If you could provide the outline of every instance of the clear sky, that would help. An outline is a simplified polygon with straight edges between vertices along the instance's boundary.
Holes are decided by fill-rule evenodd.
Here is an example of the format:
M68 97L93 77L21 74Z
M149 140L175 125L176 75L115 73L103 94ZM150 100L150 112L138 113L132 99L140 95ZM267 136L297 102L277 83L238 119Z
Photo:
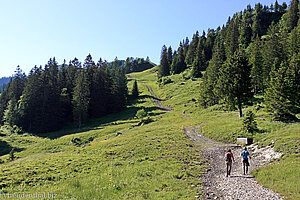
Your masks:
M50 57L56 57L57 62L62 63L65 58L68 62L75 57L83 61L90 52L95 62L101 58L110 61L117 56L120 60L129 57L149 57L152 62L159 63L161 48L164 44L176 49L180 40L188 36L190 39L197 29L201 32L210 28L216 28L226 23L228 16L232 16L236 12L243 10L249 4L253 5L258 2L268 6L276 0L167 0L0 0L0 77L12 75L18 64L27 73L36 65L45 65Z

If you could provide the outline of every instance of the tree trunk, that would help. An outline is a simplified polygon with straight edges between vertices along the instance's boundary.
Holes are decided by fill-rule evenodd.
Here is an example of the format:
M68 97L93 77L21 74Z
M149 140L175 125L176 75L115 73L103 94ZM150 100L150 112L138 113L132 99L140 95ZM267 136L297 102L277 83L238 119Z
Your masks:
M242 113L242 104L240 98L238 98L238 103L239 117L241 118L243 114Z

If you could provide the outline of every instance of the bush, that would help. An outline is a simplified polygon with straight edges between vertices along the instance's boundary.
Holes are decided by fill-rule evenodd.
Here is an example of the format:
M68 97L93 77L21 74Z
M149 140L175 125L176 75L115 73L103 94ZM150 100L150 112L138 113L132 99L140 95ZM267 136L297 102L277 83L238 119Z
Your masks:
M248 111L246 114L245 118L243 120L243 124L242 129L244 132L253 133L257 131L258 131L257 124L257 122L256 122L254 113L252 111Z
M161 84L164 85L174 82L170 79L172 78L167 77L163 77L161 80Z
M145 110L144 108L142 109L137 111L136 116L138 119L141 119L147 116L148 116L148 114Z

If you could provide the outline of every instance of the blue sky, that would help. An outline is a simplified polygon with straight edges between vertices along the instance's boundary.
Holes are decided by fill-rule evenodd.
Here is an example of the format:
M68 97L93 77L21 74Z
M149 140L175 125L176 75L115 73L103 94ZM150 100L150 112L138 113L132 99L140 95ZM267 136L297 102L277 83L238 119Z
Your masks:
M250 0L216 0L212 1L202 0L89 0L14 0L8 1L0 0L0 77L12 75L18 64L27 73L36 65L45 65L50 57L55 57L60 64L65 58L68 62L75 57L79 58L82 62L90 52L95 62L101 58L112 61L116 56L120 59L125 59L130 56L135 57L149 57L154 63L159 63L161 49L162 45L172 46L174 50L178 46L178 42L188 36L190 39L197 29L201 32L210 28L216 28L226 23L228 16L232 16L235 12L245 9L248 4L253 5L258 2L269 5L276 0L264 0L260 1Z

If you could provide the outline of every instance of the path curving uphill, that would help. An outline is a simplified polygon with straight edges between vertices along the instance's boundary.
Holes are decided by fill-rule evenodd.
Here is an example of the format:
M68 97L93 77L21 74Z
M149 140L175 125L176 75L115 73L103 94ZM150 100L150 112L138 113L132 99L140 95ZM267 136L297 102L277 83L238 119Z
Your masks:
M204 192L202 198L203 199L246 200L275 200L284 199L281 196L269 189L262 186L257 183L253 176L249 175L242 175L242 166L240 156L242 150L241 146L234 144L225 144L213 141L207 138L203 135L199 133L200 126L196 127L186 127L184 130L188 137L193 141L200 144L203 148L203 154L210 164L210 169L202 178L203 183L202 188ZM252 159L250 163L250 171L254 170L261 166L268 161L267 157L271 155L265 155L265 151L260 151L254 146L250 146L249 150L252 155ZM232 167L232 172L230 177L226 177L226 173L224 156L228 148L232 149L235 160ZM272 151L273 155L272 156L278 157L279 155Z
M156 105L159 109L167 112L174 111L174 109L169 106L165 106L161 104L161 102L162 100L158 98L158 97L153 90L148 84L147 86L147 82L137 80L138 82L143 84L147 89L151 95L152 97L151 101L156 104ZM130 75L128 75L128 78L132 79L134 78Z

